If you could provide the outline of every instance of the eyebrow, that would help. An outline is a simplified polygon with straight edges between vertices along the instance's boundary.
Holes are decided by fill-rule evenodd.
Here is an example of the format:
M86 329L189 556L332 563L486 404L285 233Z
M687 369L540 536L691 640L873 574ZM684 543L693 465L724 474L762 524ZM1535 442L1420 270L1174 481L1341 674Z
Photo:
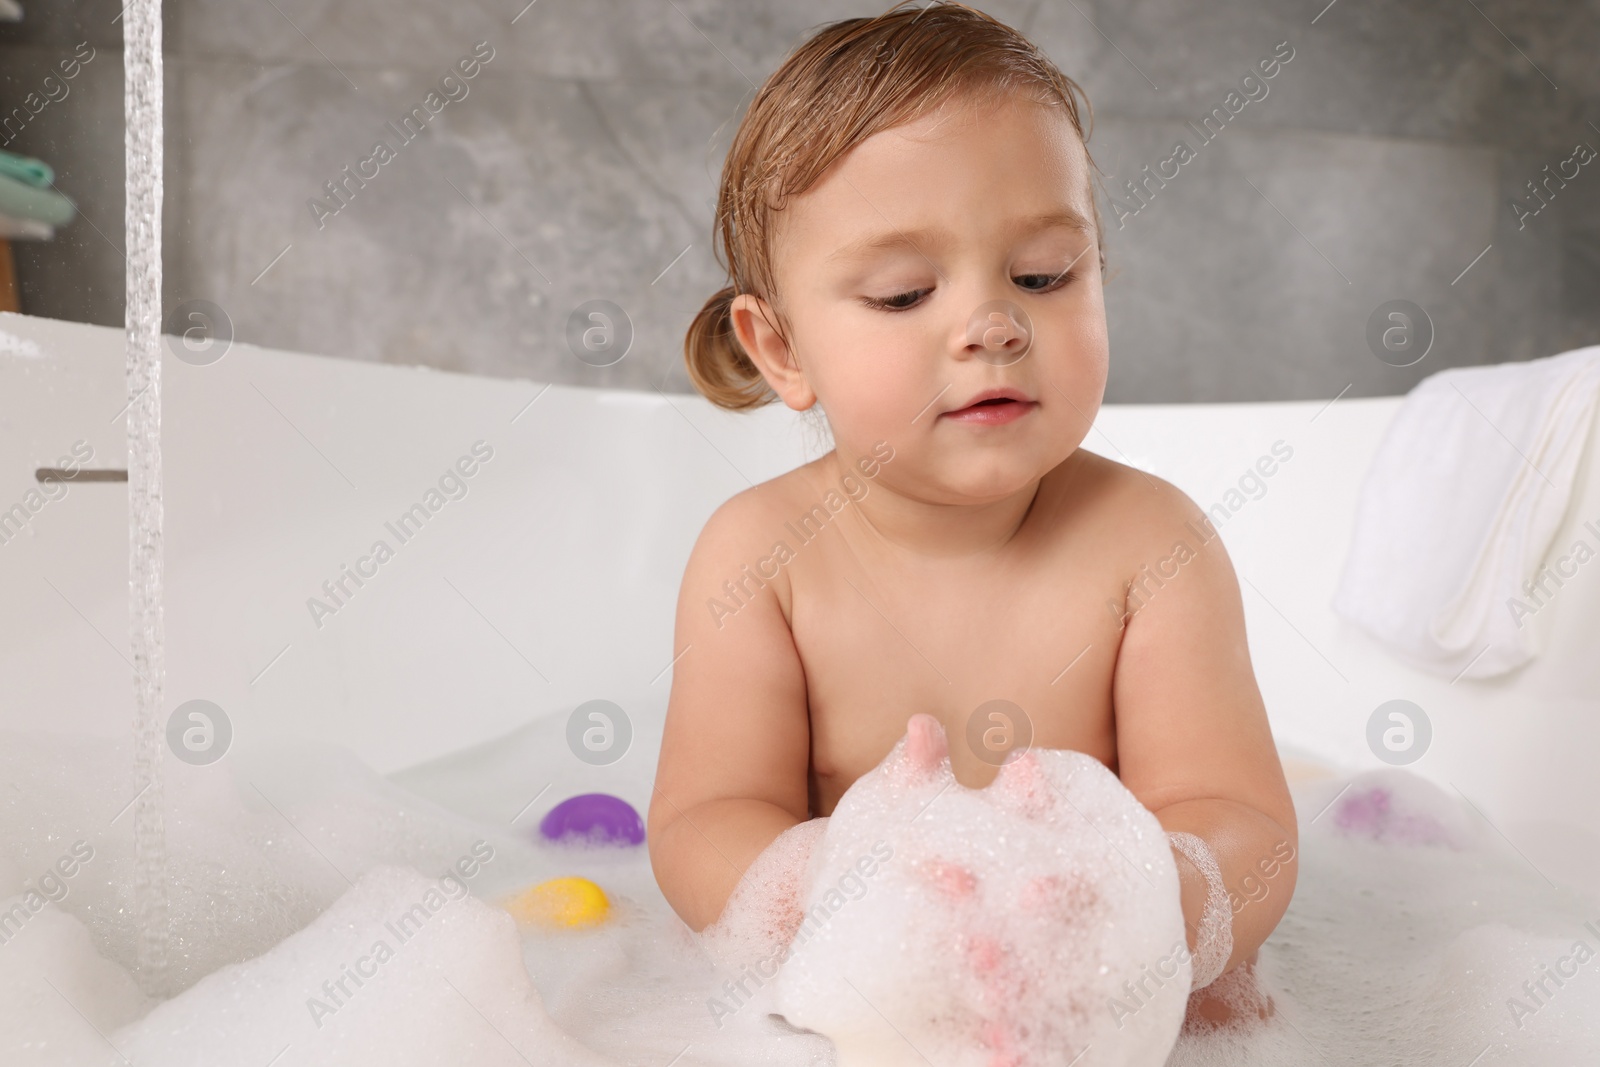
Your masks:
M891 230L872 235L842 247L827 256L825 261L830 263L860 260L880 252L896 248L910 248L917 251L942 247L951 240L951 233L942 227L932 226L909 231ZM1063 207L1010 220L1001 230L1008 235L1021 235L1030 231L1064 227L1090 236L1094 228L1082 213L1070 207Z

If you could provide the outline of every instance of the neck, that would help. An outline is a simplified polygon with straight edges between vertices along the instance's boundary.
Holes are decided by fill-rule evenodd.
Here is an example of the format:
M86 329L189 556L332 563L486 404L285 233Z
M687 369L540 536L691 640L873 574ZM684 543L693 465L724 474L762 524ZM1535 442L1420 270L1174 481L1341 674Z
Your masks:
M951 560L983 556L1000 551L1016 537L1036 500L1043 478L1036 479L1004 497L979 503L953 504L927 501L898 492L879 479L868 480L872 489L850 507L862 527L889 549L899 554L935 560ZM841 459L837 450L829 454L830 477L835 485L844 473L855 470L852 459Z

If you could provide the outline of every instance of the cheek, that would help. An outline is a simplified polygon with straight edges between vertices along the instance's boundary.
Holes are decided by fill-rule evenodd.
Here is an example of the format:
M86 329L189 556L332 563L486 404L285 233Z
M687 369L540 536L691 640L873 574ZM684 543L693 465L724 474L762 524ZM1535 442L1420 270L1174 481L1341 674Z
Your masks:
M807 351L812 353L813 381L826 409L833 415L852 418L857 424L896 421L903 424L934 396L940 385L928 386L933 361L927 357L937 340L924 335L926 328L905 315L840 313L811 334Z
M1072 301L1058 327L1062 330L1066 358L1078 372L1088 377L1096 377L1103 384L1106 375L1108 358L1108 335L1102 294L1097 278L1085 287L1079 300Z
M1049 322L1041 324L1038 345L1040 362L1036 370L1045 381L1042 390L1045 397L1055 399L1063 416L1062 431L1076 437L1076 442L1081 443L1102 403L1109 369L1108 337L1102 305L1097 290L1065 305ZM1063 394L1071 406L1062 401Z

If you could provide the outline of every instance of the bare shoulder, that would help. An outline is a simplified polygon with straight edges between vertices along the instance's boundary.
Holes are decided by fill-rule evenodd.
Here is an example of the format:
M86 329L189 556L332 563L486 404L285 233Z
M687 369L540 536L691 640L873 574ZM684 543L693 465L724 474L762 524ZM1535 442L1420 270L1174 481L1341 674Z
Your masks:
M1159 476L1111 458L1080 448L1069 464L1064 464L1058 487L1059 505L1066 511L1081 514L1102 543L1121 560L1120 567L1131 576L1143 563L1170 552L1177 541L1209 541L1215 532L1201 507L1180 488Z
M796 503L810 499L827 457L822 457L740 491L718 506L707 521L706 528L712 538L725 539L755 538L757 542L772 532L766 524L775 519L782 521Z
M702 598L726 595L723 583L730 581L739 586L746 570L760 571L759 563L771 555L775 541L782 536L784 523L809 506L820 459L735 493L712 512L698 537L685 573L681 595L693 593ZM786 567L759 574L775 599L785 620L792 617L792 590Z

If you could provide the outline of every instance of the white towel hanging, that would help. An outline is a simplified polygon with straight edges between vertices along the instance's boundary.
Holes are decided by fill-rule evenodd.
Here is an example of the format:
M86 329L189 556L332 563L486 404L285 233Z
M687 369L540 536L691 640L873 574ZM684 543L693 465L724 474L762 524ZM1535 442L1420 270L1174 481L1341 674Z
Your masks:
M1538 569L1569 504L1574 478L1600 404L1600 345L1535 360L1440 371L1423 380L1408 395L1378 449L1359 498L1351 544L1332 606L1419 668L1448 677L1490 677L1510 670L1536 655L1534 628L1512 607Z

